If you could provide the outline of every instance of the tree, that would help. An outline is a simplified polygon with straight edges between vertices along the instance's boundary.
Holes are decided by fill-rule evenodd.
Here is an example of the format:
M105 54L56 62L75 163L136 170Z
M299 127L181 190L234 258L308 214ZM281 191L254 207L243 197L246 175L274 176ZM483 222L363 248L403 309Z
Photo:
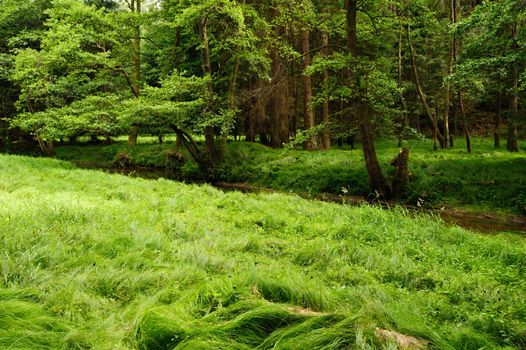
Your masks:
M183 28L190 35L195 35L195 39L199 43L201 75L207 79L205 104L202 113L205 117L203 127L208 160L210 167L215 168L221 160L221 150L216 143L216 135L222 137L232 130L238 109L232 95L237 91L240 69L251 69L257 72L258 66L267 64L258 54L257 47L258 40L252 29L247 23L245 12L251 20L254 16L253 7L228 0L212 0L205 1L184 3L174 2L169 10L172 15L172 25L178 28ZM226 71L220 67L234 67ZM189 45L194 45L196 41L192 41ZM197 27L197 34L192 30Z
M383 83L380 79L384 78L389 79L385 76L382 76L380 72L376 71L377 66L368 64L360 61L362 53L358 44L358 0L346 0L345 4L347 17L347 49L351 53L354 63L354 65L348 73L351 84L354 89L350 100L353 113L357 118L362 142L362 146L369 183L370 191L380 196L390 197L391 192L384 176L377 157L374 143L373 130L370 118L374 111L374 102L371 98L370 89L377 88L376 83ZM381 78L377 80L371 77Z
M50 0L39 0L23 2L12 0L5 0L0 2L0 117L0 148L10 149L14 140L21 137L28 138L25 133L21 133L19 129L9 128L11 119L14 118L17 112L15 103L20 92L19 86L13 81L12 76L14 71L16 50L20 49L29 48L37 49L41 46L38 32L43 30L43 24L47 17L45 10L50 7Z
M493 2L488 2L476 7L472 13L457 29L457 33L466 36L465 44L458 63L459 69L455 77L458 82L466 86L477 86L479 91L490 92L485 86L498 86L492 90L499 93L499 107L502 102L502 90L504 86L509 105L506 115L508 128L507 149L512 152L519 151L517 126L525 121L521 115L520 96L524 89L521 83L521 78L525 73L526 62L524 48L525 33L523 29L523 24L526 13L526 8L519 2L508 0L501 0Z
M276 148L287 144L302 145L308 150L331 148L331 140L347 138L353 150L355 141L361 141L371 193L379 197L392 195L377 156L374 142L376 137L396 135L400 147L414 132L423 133L432 138L434 149L453 147L453 136L462 129L466 137L467 151L471 151L470 133L475 125L488 122L473 116L491 112L496 147L499 143L499 128L504 120L508 128L508 150L517 152L519 131L524 121L521 98L524 94L525 59L524 30L525 9L522 3L510 0L498 0L484 3L458 0L349 0L341 1L319 0L122 0L36 0L20 4L13 0L4 0L0 17L0 90L1 111L11 126L32 133L44 152L53 155L53 141L86 135L94 139L128 133L130 145L135 145L139 131L159 136L172 131L178 135L177 146L185 145L199 165L213 177L220 167L224 145L229 135L237 139L244 133L247 141L258 141ZM203 145L195 141L194 136L205 136Z
M113 66L109 50L114 41L112 25L103 11L73 0L56 0L47 12L49 18L45 23L47 30L42 34L40 47L22 49L18 51L15 60L15 68L12 79L19 84L21 89L17 104L21 113L17 117L14 124L34 133L44 153L53 155L53 140L62 137L73 137L77 134L70 132L74 129L79 133L96 133L91 122L87 122L81 131L78 127L80 120L72 120L71 115L60 109L97 94L109 94L118 91L118 84L107 73ZM77 128L70 127L70 123L77 124Z

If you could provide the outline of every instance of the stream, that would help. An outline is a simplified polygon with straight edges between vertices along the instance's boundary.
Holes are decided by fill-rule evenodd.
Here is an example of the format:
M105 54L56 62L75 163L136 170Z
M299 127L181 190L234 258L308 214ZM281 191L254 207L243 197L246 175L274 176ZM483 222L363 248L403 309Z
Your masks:
M454 208L443 208L439 209L425 208L419 208L412 206L404 206L415 213L422 212L434 214L442 218L443 221L451 225L455 225L481 233L490 234L497 234L503 232L508 232L520 234L526 234L526 217L522 216L502 215L488 212L482 213L476 213ZM148 179L157 179L162 178L177 181L183 181L176 173L169 170L137 167L135 168L103 168L83 165L77 163L78 168L87 168L134 177L138 177ZM317 200L348 205L361 205L367 203L364 197L349 195L340 195L325 193L317 195L297 194L306 199ZM217 182L208 184L224 191L236 191L248 193L259 193L264 192L271 193L280 191L264 188L257 187L246 183L236 183ZM387 209L401 204L392 202L382 204ZM203 182L195 181L194 183L205 183Z

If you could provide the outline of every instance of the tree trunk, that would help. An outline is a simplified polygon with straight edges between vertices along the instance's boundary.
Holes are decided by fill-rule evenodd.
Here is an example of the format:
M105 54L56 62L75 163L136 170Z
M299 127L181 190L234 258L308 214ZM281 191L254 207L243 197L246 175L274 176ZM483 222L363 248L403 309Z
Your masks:
M178 134L176 134L176 143L175 141L176 148L180 148L184 146L183 144L183 140L181 136Z
M104 143L105 145L109 145L112 144L112 139L110 134L108 133L105 134L105 139Z
M519 68L516 62L513 67L513 79L512 96L510 102L511 106L510 106L513 114L509 117L507 122L508 126L507 150L511 152L518 152L519 150L518 137L517 128L515 120L519 115ZM512 29L511 35L513 39L513 49L518 50L517 40L518 26L519 25L515 24Z
M250 98L250 109L246 112L245 123L245 140L248 142L255 142L256 138L256 129L257 107L257 103L258 103L256 95L254 95ZM250 89L253 94L255 93L253 80L250 84Z
M437 125L435 124L433 124L433 137L432 135L433 141L433 151L437 151L438 149L438 140Z
M208 163L203 156L201 152L200 148L190 134L189 134L175 125L171 125L171 127L175 132L177 136L177 140L176 143L179 143L185 147L191 156L196 162L203 171L207 172L210 168Z
M237 92L237 82L240 64L240 59L241 58L237 57L235 63L234 61L234 66L232 76L230 82L228 97L228 107L229 111L237 111L237 100L236 96ZM234 129L233 131L234 135L234 139L236 142L243 132L242 129L242 123L237 117L237 112L234 121ZM227 136L221 137L222 143L226 143Z
M322 120L324 124L324 129L322 133L322 145L323 149L327 150L331 148L331 140L329 130L329 97L327 92L325 92L322 107ZM322 53L323 57L327 57L329 53L328 51L329 39L328 33L324 31L322 34L322 47L323 45ZM329 74L327 69L324 69L322 81L323 89L326 90L328 89Z
M48 156L54 157L56 154L55 150L54 141L52 140L50 140L45 142L46 146L46 152Z
M42 151L45 156L50 157L54 157L56 154L53 140L44 140L39 136L37 136L37 140Z
M502 87L500 87L499 90L499 95L498 110L495 116L494 127L494 147L496 148L500 148L500 135L499 133L500 123L502 116Z
M509 118L507 122L508 126L507 146L507 150L511 152L519 152L518 136L517 127L514 119L517 118L519 111L519 102L518 79L518 70L515 66L515 70L514 74L515 76L513 88L513 94L510 102L513 115Z
M407 126L408 122L408 108L404 94L404 93L401 89L400 94L400 99L403 109L403 114L401 123L400 128L398 134L398 147L402 147L404 139L405 134L405 130ZM402 52L402 48L403 40L402 42L403 27L400 22L399 36L398 45L398 84L400 89L402 87L403 79L403 68L402 61L403 57Z
M357 4L358 0L345 0L346 11L347 25L347 47L354 56L358 56L359 52L357 42Z
M455 135L458 131L457 126L457 109L455 104L455 100L454 96L455 94L454 89L452 93L453 95L453 112L452 116L453 118L453 123L454 127L451 133L449 119L448 122L448 128L449 132L448 136L449 142L449 147L452 148L454 147L454 139ZM449 7L450 5L450 22L453 24L457 24L458 14L457 9L458 3L457 5L457 0L450 0ZM451 73L453 72L452 67L456 64L457 58L457 39L454 33L452 39L452 46L451 53L452 57L451 68Z
M471 136L469 126L467 120L465 108L462 95L462 93L459 89L458 91L456 91L458 99L458 106L460 109L460 113L462 120L466 143L466 149L468 153L472 152ZM458 4L457 0L451 0L451 13L453 25L458 22L458 8L459 4ZM453 54L453 63L455 63L457 58L457 41L455 38L454 42L452 54Z
M255 129L255 123L253 111L250 112L252 113L247 113L247 117L245 122L247 123L245 133L245 141L248 142L255 142L256 138Z
M302 32L302 48L304 57L303 60L303 76L304 98L304 128L305 132L309 132L308 130L314 127L314 115L312 105L312 100L313 96L312 89L312 79L310 75L306 74L306 69L311 65L310 42L310 34L308 29L304 29ZM318 148L316 135L314 135L310 138L304 142L303 146L305 150L314 150Z
M445 98L444 125L444 147L447 151L450 148L451 144L450 140L449 119L449 114L450 94L450 90L449 83L447 83L446 92L445 91L446 96Z
M519 152L518 136L518 132L516 126L514 122L508 122L508 129L507 146L507 150L511 152Z
M134 28L133 45L132 57L133 65L133 80L131 83L131 89L133 94L135 98L138 98L140 94L141 68L141 28L139 24ZM139 128L136 126L132 126L129 134L128 141L129 146L136 146L139 132ZM141 12L141 0L134 0L131 5L132 12L134 12L139 16Z
M136 146L138 137L139 129L137 126L133 126L130 131L128 138L128 145L131 146Z
M453 125L452 123L453 128L450 132L450 148L453 148L455 143L455 136L458 135L458 121L457 123L458 117L458 109L456 101L453 94L452 107L452 118Z
M288 78L286 73L282 67L280 55L278 47L274 45L270 50L270 54L272 63L271 67L272 85L274 91L271 102L270 117L271 141L270 143L272 147L277 148L282 147L284 143L288 142L289 134L288 96ZM274 35L279 38L280 35L280 28L276 23L274 30ZM277 17L277 10L273 10L273 18Z
M459 90L457 93L462 119L465 136L466 142L466 149L468 153L472 153L471 137L469 127L468 127L466 115L463 101L462 94Z
M415 51L413 45L411 35L411 31L409 23L406 28L406 32L410 51L411 64L416 85L418 94L424 107L426 114L430 121L433 128L433 148L435 151L438 149L437 144L437 139L441 137L440 133L438 129L438 125L436 116L434 116L428 103L421 84L418 72L415 55Z
M263 90L265 84L260 77L258 80L258 92L256 104L256 128L259 135L259 141L265 145L269 145L269 140L268 136L269 132L269 123L268 118L266 112L266 108L267 102L266 95Z
M450 137L449 116L450 108L451 92L450 83L448 79L445 84L444 111L444 148L447 150L450 146ZM451 40L451 48L448 53L447 62L447 75L451 76L453 69L453 65L456 58L456 39L453 33ZM451 25L456 23L456 5L455 0L449 0L449 16Z
M356 146L355 148L356 139L356 135L354 132L353 134L347 137L346 141L347 145L349 145L351 149L351 150L355 150Z
M236 97L237 93L237 82L239 73L240 65L240 58L237 53L234 63L232 74L229 85L228 100L227 98L228 106L229 111L237 111L237 101ZM233 129L234 136L234 140L237 141L242 134L240 122L236 116L234 123L234 131ZM221 138L222 143L221 148L226 144L227 136ZM220 153L224 153L221 150Z
M281 67L281 63L277 49L271 49L273 78L272 82L274 89L274 93L271 100L270 119L271 143L271 147L278 148L282 147L285 142L288 142L288 135L284 135L285 125L288 134L288 89L287 78Z
M377 197L390 197L390 191L377 158L372 129L370 122L370 115L367 114L372 112L368 106L361 106L357 98L352 103L360 125L360 131L362 142L362 147L366 168L368 175L369 189ZM352 55L357 59L360 55L357 43L357 0L345 0L347 20L347 46ZM357 79L361 78L350 72L350 79Z
M300 102L300 92L298 80L300 79L298 72L296 59L291 61L290 68L290 74L291 76L289 80L290 85L289 88L289 92L293 97L293 102L292 111L290 114L289 123L290 135L294 138L296 137L298 128L298 115L300 110L304 111L303 110L303 106L304 102ZM290 28L288 32L288 39L294 48L297 45L296 30L294 23L290 23Z
M395 167L392 183L392 191L394 196L400 196L405 194L407 185L409 181L409 172L408 168L409 152L409 148L404 147L400 153L397 156L390 164Z
M204 76L211 77L206 87L206 97L205 95L206 105L203 112L206 113L212 110L213 98L213 87L211 79L212 71L211 66L208 31L208 18L205 16L200 19L199 28L199 33L202 46L201 50L202 68ZM216 151L215 142L215 134L213 125L205 126L205 140L207 164L208 164L209 170L215 167L219 161L219 156Z
M136 84L139 84L141 80L141 28L139 24L135 28L135 33L133 41L134 43L133 59L134 73L134 79ZM141 0L135 0L136 4L136 8L135 12L139 15L141 14Z
M444 149L448 150L450 146L450 136L449 123L450 101L450 84L447 80L445 88L444 107L444 137L443 144ZM451 76L452 70L452 61L450 57L448 60L447 74Z
M362 148L367 171L370 191L377 197L376 200L383 197L386 198L390 197L391 193L379 163L375 149L374 140L371 130L372 128L367 117L365 116L361 116L362 121L360 127L362 142Z
M434 151L438 150L437 149L437 143L440 144L440 148L444 150L444 147L443 138L439 138L439 133L438 118L439 112L438 99L436 96L434 100L435 108L435 114L434 112L435 117L434 130L437 133L434 133L434 138L433 142L434 144Z
M217 154L216 155L215 136L214 127L212 126L206 126L205 129L205 142L207 162L209 168L208 170L212 169L217 165L218 161Z
M518 132L516 126L514 122L508 122L508 129L507 146L507 150L511 152L519 152L518 136Z

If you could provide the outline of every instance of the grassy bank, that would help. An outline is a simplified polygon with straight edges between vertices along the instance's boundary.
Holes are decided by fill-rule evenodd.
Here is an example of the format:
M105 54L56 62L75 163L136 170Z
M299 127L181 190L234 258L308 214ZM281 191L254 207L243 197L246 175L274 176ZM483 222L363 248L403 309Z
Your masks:
M526 244L524 238L515 235L483 236L444 224L428 216L413 218L403 211L385 211L369 207L354 208L305 200L289 195L224 193L208 186L185 185L164 180L150 181L80 169L55 160L0 155L0 348L22 349L394 349L394 332L415 337L420 345L439 349L526 348Z
M526 155L522 152L517 154L509 153L505 149L495 150L491 139L475 138L473 142L474 154L466 153L461 140L457 141L457 148L447 151L433 152L429 141L411 141L409 145L411 149L409 168L412 175L407 197L402 200L413 205L463 207L481 211L495 211L522 214L526 213ZM314 194L322 193L368 195L367 179L361 150L347 150L335 149L325 152L306 152L297 150L287 151L270 149L261 145L242 142L232 142L227 145L225 163L220 171L224 181L237 182L247 182L255 185L290 192ZM182 163L170 156L173 151L173 143L157 144L150 138L144 138L136 148L129 148L124 141L108 146L60 146L57 151L59 158L75 161L86 166L111 166L118 155L127 154L134 165L174 169L182 179L199 179L202 174L193 162ZM390 162L398 152L395 140L378 141L377 148L380 161L388 176L392 171ZM526 149L526 141L521 146Z

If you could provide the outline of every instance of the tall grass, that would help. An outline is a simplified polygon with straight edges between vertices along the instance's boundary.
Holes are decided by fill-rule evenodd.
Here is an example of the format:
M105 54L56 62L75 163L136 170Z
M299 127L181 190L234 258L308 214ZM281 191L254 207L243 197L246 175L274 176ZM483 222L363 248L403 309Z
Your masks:
M402 210L388 212L372 207L349 207L305 200L293 195L224 193L209 186L186 185L165 180L150 181L74 168L66 162L0 155L0 348L13 349L357 349L393 349L394 343L376 336L377 327L415 337L439 349L526 348L526 240L510 233L484 237L457 227L449 227L430 215L413 218Z
M495 149L490 138L473 138L473 154L467 154L462 140L458 140L455 149L433 152L429 141L411 141L407 144L411 148L409 166L411 177L407 195L401 200L413 205L437 207L437 206L464 207L485 211L489 210L519 214L526 214L526 157L524 152L511 153L503 149ZM224 181L235 182L245 182L282 191L316 195L322 193L368 195L368 185L361 149L354 150L334 148L330 151L308 152L297 150L284 151L271 149L259 144L242 142L229 142L226 148L225 161L220 173ZM130 149L123 141L107 146L62 146L57 148L58 158L72 160L83 166L110 167L118 155L126 154L134 165L170 169L172 173L164 175L193 180L204 177L187 154L188 162L174 163L170 155L174 148L174 143L154 144L151 138L143 138L141 144ZM393 170L389 164L399 151L394 140L377 141L379 159L386 174L390 176ZM522 141L521 148L526 149L526 142ZM182 155L185 150L178 150Z

